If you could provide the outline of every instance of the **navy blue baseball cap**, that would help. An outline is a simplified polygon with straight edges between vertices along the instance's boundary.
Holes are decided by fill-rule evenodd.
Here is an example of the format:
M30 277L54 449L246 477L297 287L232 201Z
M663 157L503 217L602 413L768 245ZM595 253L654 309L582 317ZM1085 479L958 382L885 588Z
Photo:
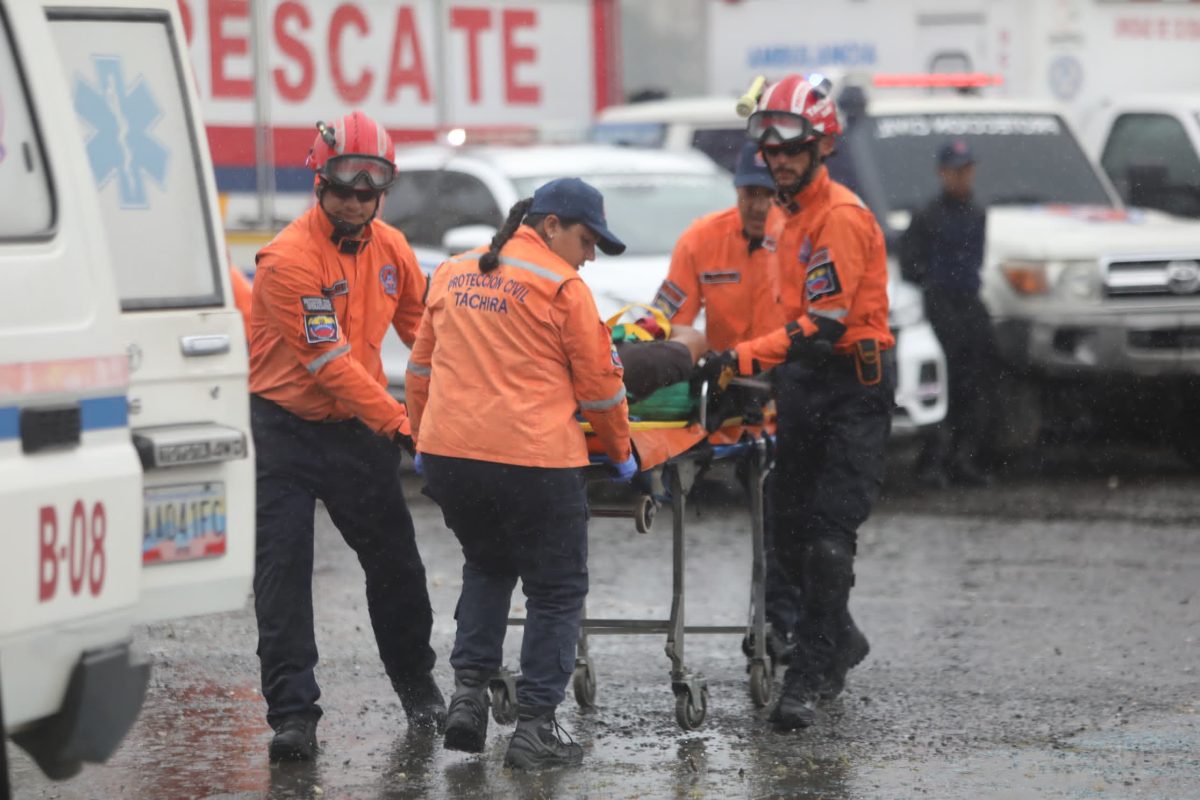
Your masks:
M561 218L581 222L594 232L599 239L598 246L603 253L612 256L619 255L625 251L626 245L607 229L602 195L597 189L578 178L558 178L543 185L534 192L529 214L554 214Z
M948 142L942 146L938 153L938 165L943 168L956 169L975 163L975 159L968 143L964 140L959 139Z
M748 141L743 144L738 159L734 179L734 187L761 187L773 190L776 188L775 182L760 152L759 144L754 141Z

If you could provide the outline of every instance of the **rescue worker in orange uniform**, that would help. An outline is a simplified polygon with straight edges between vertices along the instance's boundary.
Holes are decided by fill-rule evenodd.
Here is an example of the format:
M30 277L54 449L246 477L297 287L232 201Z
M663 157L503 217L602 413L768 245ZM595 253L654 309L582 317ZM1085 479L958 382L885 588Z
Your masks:
M775 183L756 142L747 140L740 151L734 177L737 206L711 214L694 222L676 243L667 277L653 302L677 324L692 324L703 308L706 318L706 333L711 348L725 350L779 328L787 321L774 289L778 243L768 228L775 232L782 228L784 212L774 204ZM789 638L795 622L797 601L789 581L780 572L778 559L769 559L766 582L768 634L767 649L771 657L785 663L790 659ZM743 641L743 650L750 656L753 644L748 637Z
M450 749L481 753L486 739L490 678L500 666L511 594L519 577L527 600L517 693L518 723L506 751L505 766L532 769L581 763L582 747L564 738L554 715L573 672L583 604L587 591L587 504L583 471L590 458L576 412L591 423L620 479L630 480L638 468L631 449L623 368L589 290L577 272L598 248L612 256L626 248L607 228L601 193L576 177L553 180L514 206L490 245L443 262L431 280L427 309L408 366L406 382L419 465L427 483L426 493L438 503L464 552L463 585L456 612L457 634L451 658L457 688L451 699L444 743Z
M384 668L413 728L438 729L444 721L446 704L430 673L436 657L430 646L432 615L424 571L398 475L402 449L414 453L406 408L387 393L379 346L389 326L411 345L421 318L426 281L403 234L375 218L385 192L395 180L394 149L388 133L366 115L356 111L328 127L321 124L307 163L314 171L317 204L290 224L258 253L253 293L250 357L251 419L257 454L257 554L254 584L263 694L268 706L267 719L276 732L268 750L272 760L309 760L315 753L320 691L314 673L318 657L314 634L312 583L315 502L321 500L344 539L354 549L365 572L368 610Z
M759 144L779 190L776 199L787 214L778 247L778 298L788 321L770 332L704 358L697 370L710 376L733 372L748 375L772 367L778 414L777 457L769 485L771 558L777 558L799 593L801 605L793 634L794 648L779 700L769 718L779 731L807 727L814 723L817 701L837 696L843 690L846 673L868 655L869 645L848 610L858 527L866 520L881 488L894 397L894 339L888 327L887 270L884 237L874 217L853 192L830 179L824 161L833 154L840 128L829 79L792 74L766 89L749 121L748 135Z
M734 178L738 205L697 219L681 236L674 247L668 274L652 302L676 325L692 325L701 311L705 311L707 341L714 350L727 350L740 342L755 338L783 324L782 311L776 302L770 274L770 262L776 251L776 241L767 231L768 217L778 226L784 214L773 205L774 183L755 142L747 142L740 153ZM643 325L654 322L650 316L639 320Z

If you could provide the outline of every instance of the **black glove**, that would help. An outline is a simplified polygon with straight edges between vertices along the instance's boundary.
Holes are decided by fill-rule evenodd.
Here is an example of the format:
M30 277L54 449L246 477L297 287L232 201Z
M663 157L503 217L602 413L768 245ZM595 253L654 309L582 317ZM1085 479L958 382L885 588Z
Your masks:
M833 355L833 346L831 342L817 336L795 337L788 349L785 360L789 363L798 362L810 367L818 367L823 366L829 362Z
M415 447L415 443L413 437L398 430L393 436L393 442L411 456L415 456L416 452Z
M839 321L823 316L815 316L813 320L817 330L814 334L807 336L794 335L785 358L788 363L798 362L810 367L821 367L827 365L833 357L833 344L840 339L846 330L846 326Z
M736 353L733 349L724 351L709 351L703 354L697 361L692 373L691 384L696 390L703 382L708 381L710 392L722 391L728 386L731 379L738 374L738 358Z

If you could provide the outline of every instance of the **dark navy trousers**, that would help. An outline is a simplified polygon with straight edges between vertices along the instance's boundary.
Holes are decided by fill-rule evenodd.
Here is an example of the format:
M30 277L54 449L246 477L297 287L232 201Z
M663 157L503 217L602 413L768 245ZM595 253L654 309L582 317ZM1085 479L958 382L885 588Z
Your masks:
M284 716L300 713L320 717L320 692L314 672L318 659L314 630L312 591L315 502L320 498L345 541L355 552L365 574L367 607L382 661L394 685L431 671L436 657L429 644L432 621L425 571L416 545L412 520L403 496L398 473L400 454L398 447L357 420L329 423L309 422L258 396L251 396L251 414L257 461L257 540L254 585L263 694L268 706L268 722L274 726Z
M795 648L788 672L827 674L850 626L849 601L858 528L868 517L882 486L894 398L895 360L890 350L882 358L881 378L876 385L862 385L850 357L835 357L831 363L815 368L798 363L781 364L773 373L778 415L776 461L767 487L769 492L768 559L791 586L798 604L793 625Z
M519 577L527 600L517 693L518 704L551 708L561 703L573 671L584 601L588 590L586 485L581 469L535 468L425 454L423 460L428 495L441 507L447 526L456 534L464 552L463 586L456 610L457 635L450 661L454 668L494 671L500 667L512 593Z

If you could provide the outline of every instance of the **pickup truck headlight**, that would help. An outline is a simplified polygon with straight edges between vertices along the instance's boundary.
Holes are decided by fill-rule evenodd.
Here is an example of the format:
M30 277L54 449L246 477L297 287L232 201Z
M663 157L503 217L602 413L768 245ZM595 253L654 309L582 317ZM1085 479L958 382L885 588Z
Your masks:
M1101 280L1097 261L1068 261L1062 263L1062 269L1055 282L1056 292L1062 297L1074 300L1092 300L1099 297Z
M1021 296L1044 296L1052 293L1065 300L1083 301L1096 299L1099 295L1100 285L1100 276L1097 262L1088 260L1068 261L1009 260L1001 264L1001 271L1011 289Z

